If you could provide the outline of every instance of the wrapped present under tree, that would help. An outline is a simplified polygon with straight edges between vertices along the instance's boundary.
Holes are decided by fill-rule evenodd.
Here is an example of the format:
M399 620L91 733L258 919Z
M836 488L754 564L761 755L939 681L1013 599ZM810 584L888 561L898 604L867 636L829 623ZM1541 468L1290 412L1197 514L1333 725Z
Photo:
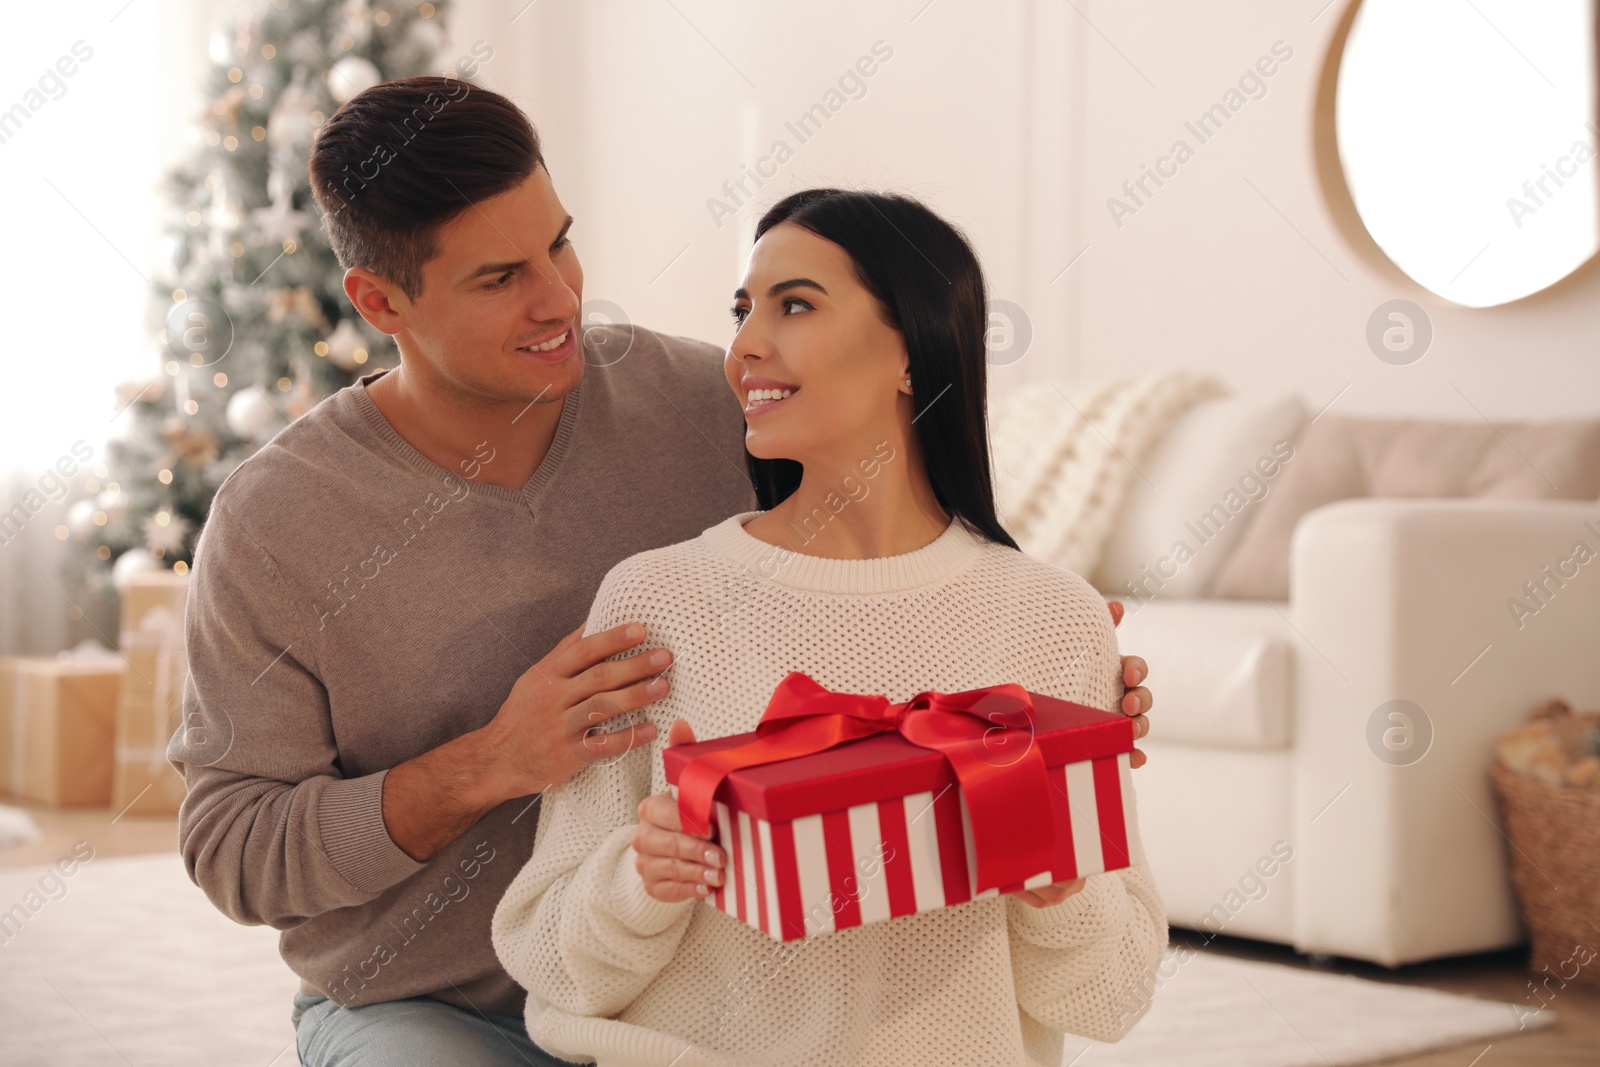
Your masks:
M15 797L61 806L104 806L111 796L114 723L125 669L123 660L106 650L104 657L56 657L34 656L0 658L0 790Z
M188 672L184 638L184 617L188 585L187 575L166 570L132 574L123 587L120 648L127 661L127 673L116 715L114 758L110 804L115 810L133 815L175 814L186 792L183 778L166 759L166 748L181 719L183 689Z

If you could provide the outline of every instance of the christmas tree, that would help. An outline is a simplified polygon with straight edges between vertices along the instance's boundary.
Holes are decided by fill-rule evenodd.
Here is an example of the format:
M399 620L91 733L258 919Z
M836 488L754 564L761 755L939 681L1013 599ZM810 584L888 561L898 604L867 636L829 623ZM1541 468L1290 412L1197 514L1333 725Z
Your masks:
M77 547L67 579L89 600L105 600L130 572L164 568L186 572L213 497L226 476L282 428L325 397L396 357L391 340L370 329L350 306L341 286L343 273L320 226L308 185L307 160L315 131L340 104L376 83L429 72L444 39L444 2L408 3L385 0L270 0L211 38L200 149L170 172L164 185L170 213L151 286L149 373L117 388L118 435L108 442L106 485L70 507L63 532Z

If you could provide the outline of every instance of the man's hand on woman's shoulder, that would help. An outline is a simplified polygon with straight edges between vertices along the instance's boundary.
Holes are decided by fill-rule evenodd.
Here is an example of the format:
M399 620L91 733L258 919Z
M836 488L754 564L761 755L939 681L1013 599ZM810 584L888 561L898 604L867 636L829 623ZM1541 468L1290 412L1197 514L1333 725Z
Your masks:
M646 626L623 624L584 637L582 625L564 637L549 654L522 674L490 723L390 769L383 785L382 814L391 839L414 860L425 861L498 804L560 785L590 763L612 762L656 736L652 723L606 730L608 721L661 699L670 689L664 674L673 659L670 650L658 649L612 660L646 639Z

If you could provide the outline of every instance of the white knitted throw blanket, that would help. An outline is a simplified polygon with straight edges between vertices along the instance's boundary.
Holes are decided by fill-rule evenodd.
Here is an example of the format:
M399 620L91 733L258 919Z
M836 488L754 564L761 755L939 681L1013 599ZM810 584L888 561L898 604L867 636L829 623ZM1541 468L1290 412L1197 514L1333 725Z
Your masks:
M1092 574L1123 504L1150 455L1177 420L1199 403L1226 393L1225 385L1213 376L1178 369L1131 379L1065 384L1047 380L1025 386L996 403L989 416L999 519L1028 555L1087 577Z

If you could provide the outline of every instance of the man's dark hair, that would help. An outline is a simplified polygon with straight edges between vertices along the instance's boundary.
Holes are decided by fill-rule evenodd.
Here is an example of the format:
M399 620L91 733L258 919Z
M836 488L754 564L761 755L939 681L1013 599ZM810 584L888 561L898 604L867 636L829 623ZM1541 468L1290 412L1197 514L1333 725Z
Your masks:
M347 101L318 131L309 158L310 184L332 248L342 268L361 266L395 283L413 302L422 295L423 265L438 254L437 231L475 203L518 187L543 163L537 131L514 102L501 94L446 76L420 76L378 84Z

